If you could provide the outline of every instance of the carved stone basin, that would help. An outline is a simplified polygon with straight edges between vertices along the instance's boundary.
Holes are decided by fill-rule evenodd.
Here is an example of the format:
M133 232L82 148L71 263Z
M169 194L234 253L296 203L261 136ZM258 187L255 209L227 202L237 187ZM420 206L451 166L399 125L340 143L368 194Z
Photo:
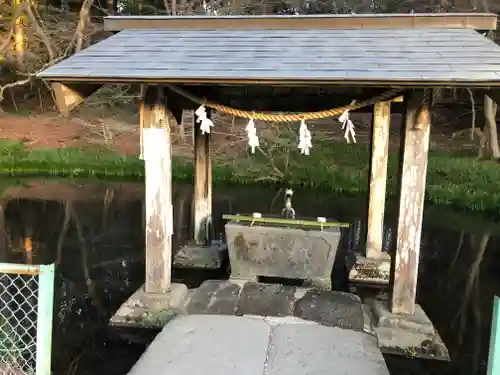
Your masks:
M331 273L340 241L341 233L339 226L349 226L345 224L333 227L321 228L317 226L302 225L306 221L298 220L299 225L281 224L255 223L231 220L225 226L226 239L231 267L231 279L239 279L254 280L261 276L295 279L304 279L307 284L322 289L331 290Z

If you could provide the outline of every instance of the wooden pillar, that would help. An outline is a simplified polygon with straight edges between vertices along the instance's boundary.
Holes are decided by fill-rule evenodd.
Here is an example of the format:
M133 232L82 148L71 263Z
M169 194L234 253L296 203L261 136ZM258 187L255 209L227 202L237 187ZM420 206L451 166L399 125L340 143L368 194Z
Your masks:
M431 89L419 89L405 94L404 101L405 107L404 128L401 143L401 151L399 177L399 209L396 253L392 256L391 273L391 287L390 308L392 313L409 315L413 315L415 311L416 294L424 201L431 120L430 106L431 100Z
M108 16L111 16L116 15L115 6L115 0L107 0L107 10Z
M171 286L171 263L173 224L171 165L171 132L166 105L165 91L163 86L149 86L146 91L144 98L144 106L142 123L144 127L143 136L145 175L145 202L146 224L145 234L146 240L146 276L145 289L146 293L167 293Z
M140 85L140 95L141 99L140 106L140 121L139 119L140 125L139 133L140 139L140 152L139 159L143 160L144 158L143 136L144 126L144 98L146 91L147 86L145 85Z
M194 233L193 233L196 244L201 245L208 245L212 239L212 167L211 160L210 133L202 134L199 123L195 122L194 131L194 153L195 165L194 198L194 224L193 222Z
M382 250L384 223L385 201L386 191L388 154L390 123L390 118L391 102L380 102L374 105L372 125L370 172L369 198L367 223L366 256L369 259L380 259L383 255Z

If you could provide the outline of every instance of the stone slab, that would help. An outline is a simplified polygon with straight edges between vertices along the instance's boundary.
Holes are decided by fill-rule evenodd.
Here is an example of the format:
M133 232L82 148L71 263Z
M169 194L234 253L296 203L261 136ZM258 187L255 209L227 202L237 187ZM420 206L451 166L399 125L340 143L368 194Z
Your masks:
M385 253L382 253L380 259L369 259L362 255L356 254L356 260L349 272L349 280L352 282L360 283L379 284L388 285L390 277L390 264L391 260L389 255Z
M234 315L237 311L238 299L242 288L238 285L230 282L228 282L223 285L214 293L213 297L208 306L206 312L213 314L221 314Z
M294 374L321 375L333 374L338 375L366 375L370 374L385 375L389 374L387 367L379 349L376 338L367 334L335 327L331 328L315 324L280 324L273 329L269 347L267 367L263 374L270 375L290 375Z
M358 296L349 293L337 292L320 292L312 290L306 293L296 304L294 314L296 316L307 320L314 321L327 326L333 326L360 331L365 330L365 320L361 301Z
M294 304L295 300L295 287L276 284L257 283L253 282L247 282L244 285L239 298L237 310L237 315L250 315L273 316L284 316L293 315Z
M147 328L161 328L179 313L181 313L188 290L185 284L172 283L170 292L165 294L149 294L144 291L144 286L142 286L122 305L110 320L112 326L123 326Z
M182 247L174 256L173 264L173 268L199 269L212 270L220 270L224 265L227 262L228 256L227 246L221 241L213 241L212 246L202 246L194 244L188 244Z
M415 314L411 316L393 314L389 311L387 302L373 299L367 299L366 302L370 309L375 330L382 352L388 354L402 355L411 358L422 358L449 361L450 359L448 350L434 326L420 305L416 305Z
M212 300L212 297L219 288L223 287L226 283L225 281L217 280L206 280L197 288L192 292L189 298L186 302L185 307L185 312L189 314L202 314L206 313L209 305Z
M229 374L246 375L324 375L328 374L351 375L390 375L374 337L361 332L323 326L295 318L269 318L245 316L241 317L224 315L191 315L176 318L161 331L128 375L207 375L225 375Z

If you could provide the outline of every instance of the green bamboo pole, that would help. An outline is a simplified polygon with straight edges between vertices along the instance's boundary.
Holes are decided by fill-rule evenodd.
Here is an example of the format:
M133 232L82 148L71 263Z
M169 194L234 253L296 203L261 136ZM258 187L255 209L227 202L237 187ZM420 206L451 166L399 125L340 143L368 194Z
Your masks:
M500 374L500 314L500 298L495 296L494 299L493 314L491 331L489 352L488 363L487 375L496 375Z
M256 217L245 215L239 215L223 214L222 218L226 220L239 221L255 223L272 224L277 224L299 226L305 226L321 228L344 227L349 227L349 223L333 222L322 222L310 220L301 220L281 218L272 218Z
M38 298L37 321L36 352L36 375L51 375L51 369L52 342L53 320L54 286L54 264L49 265L40 265Z

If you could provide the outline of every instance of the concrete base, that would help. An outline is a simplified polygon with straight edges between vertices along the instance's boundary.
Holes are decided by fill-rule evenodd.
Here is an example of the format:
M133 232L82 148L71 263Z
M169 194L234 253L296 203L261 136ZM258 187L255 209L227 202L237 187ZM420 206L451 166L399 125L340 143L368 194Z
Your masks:
M379 350L374 336L361 332L335 327L328 327L293 317L277 318L273 317L203 315L177 317L160 332L144 354L130 371L128 375L206 375L225 375L229 374L246 375L262 375L266 374L281 375L343 374L389 375L389 371Z
M420 305L416 305L415 315L409 316L394 314L389 311L387 302L373 299L365 301L370 309L381 351L387 354L403 355L412 358L422 358L449 361L450 359L448 351L435 328Z
M383 252L380 259L369 259L356 253L356 261L349 273L349 281L357 283L378 284L387 285L389 284L391 259L389 255Z
M109 323L113 326L149 328L154 328L161 329L174 317L180 313L188 291L187 285L182 284L172 284L170 292L165 294L149 294L144 292L144 285L140 288L122 305L111 319Z
M220 270L228 257L227 246L221 241L213 241L211 246L202 246L194 244L187 244L180 249L174 257L173 267L178 268L196 269L215 270Z

